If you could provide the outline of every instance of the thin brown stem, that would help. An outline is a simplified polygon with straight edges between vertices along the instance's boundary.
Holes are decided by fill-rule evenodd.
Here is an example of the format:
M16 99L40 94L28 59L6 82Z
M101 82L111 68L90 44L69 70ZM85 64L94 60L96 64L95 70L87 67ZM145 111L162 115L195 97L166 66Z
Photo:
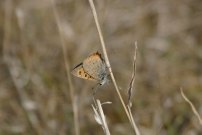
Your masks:
M11 0L7 0L6 2L5 0L5 13L4 32L3 49L3 59L8 69L12 80L14 85L17 92L20 103L20 104L25 115L28 121L30 127L35 134L42 135L43 133L43 131L40 126L39 122L35 113L27 108L26 104L29 100L26 94L22 85L18 81L15 72L12 67L10 61L12 60L8 58L9 56L7 55L9 42L11 29L11 25L12 9L12 2Z
M131 79L129 86L128 93L128 104L131 108L132 105L131 98L134 86L134 84L136 76L136 67L137 53L137 42L135 42L135 49L133 63L133 71Z
M132 111L131 113L131 108L128 104L127 108L128 106L128 111L130 115L130 121L133 127L134 130L135 128L135 131L136 135L141 135L139 130L133 118Z
M191 107L194 114L198 119L201 126L202 126L202 119L199 114L192 102L190 101L184 93L182 88L180 88L181 92L181 94L184 99Z
M106 64L108 68L110 75L116 91L123 107L126 114L130 122L131 122L131 118L126 106L121 95L116 82L114 75L112 71L108 56L107 54L106 47L103 37L100 26L98 19L96 10L94 5L93 0L89 0L89 1L93 15L97 29L99 36L103 52ZM136 130L133 127L134 131ZM132 126L132 123L131 124Z
M53 9L54 15L58 29L59 33L60 41L62 48L64 61L65 63L66 74L68 81L70 93L72 104L74 116L74 123L75 131L75 135L80 135L79 125L78 114L78 104L76 99L74 95L72 82L70 74L69 61L67 59L67 50L65 45L65 41L63 36L62 31L61 23L57 10L55 6L54 0L51 0L52 7ZM67 98L67 93L66 96Z

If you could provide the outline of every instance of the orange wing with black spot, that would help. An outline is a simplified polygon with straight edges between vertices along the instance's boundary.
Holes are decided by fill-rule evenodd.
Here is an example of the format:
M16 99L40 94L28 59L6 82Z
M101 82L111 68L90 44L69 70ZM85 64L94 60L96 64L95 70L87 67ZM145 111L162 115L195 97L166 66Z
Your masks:
M81 63L75 67L72 71L71 73L75 76L80 78L88 80L96 81L98 80L96 80L91 76L87 73L85 71L83 67L83 63Z

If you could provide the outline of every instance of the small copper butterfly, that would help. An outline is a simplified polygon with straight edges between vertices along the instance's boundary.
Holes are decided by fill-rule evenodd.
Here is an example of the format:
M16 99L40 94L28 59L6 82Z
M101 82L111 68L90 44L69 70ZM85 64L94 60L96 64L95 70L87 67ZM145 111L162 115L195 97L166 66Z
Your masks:
M107 72L107 68L104 60L99 52L96 52L87 57L83 62L79 64L73 69L71 73L75 76L84 79L98 82L101 85L105 84L108 81L107 76L108 76Z

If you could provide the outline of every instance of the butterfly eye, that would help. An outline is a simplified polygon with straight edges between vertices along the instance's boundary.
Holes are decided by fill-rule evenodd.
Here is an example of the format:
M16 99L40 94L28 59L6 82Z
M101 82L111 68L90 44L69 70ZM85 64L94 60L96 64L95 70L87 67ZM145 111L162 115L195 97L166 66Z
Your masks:
M81 75L81 71L79 71L79 75Z

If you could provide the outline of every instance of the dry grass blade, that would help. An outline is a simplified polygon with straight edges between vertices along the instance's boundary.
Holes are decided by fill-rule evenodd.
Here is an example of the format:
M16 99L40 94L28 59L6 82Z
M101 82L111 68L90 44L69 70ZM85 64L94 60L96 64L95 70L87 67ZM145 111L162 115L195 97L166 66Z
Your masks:
M141 135L137 126L133 118L131 110L131 108L128 104L127 108L128 106L128 111L130 115L131 120L130 118L130 120L134 129L135 129L136 135Z
M53 9L54 15L59 32L60 40L60 41L62 48L64 61L65 63L66 75L68 79L68 81L70 93L72 104L74 116L74 121L75 133L76 135L80 135L80 130L78 129L80 129L78 117L78 106L76 101L77 101L74 95L73 88L74 90L72 83L70 73L69 63L67 59L67 53L64 38L62 33L62 29L60 20L57 10L55 6L54 0L51 0L52 7ZM69 94L66 94L66 98L67 96Z
M102 106L100 102L100 100L96 100L95 102L94 100L95 106L92 105L95 115L95 120L96 118L97 123L101 125L104 131L105 135L110 135L109 129L106 121L106 118L103 111Z
M187 97L184 93L182 88L179 90L181 90L181 94L184 99L191 107L193 112L196 116L198 119L201 126L202 126L202 120L194 105L192 103Z
M101 30L98 20L97 14L95 8L94 4L92 0L89 0L90 5L92 10L92 12L94 16L94 18L96 25L99 35L102 47L105 60L107 66L109 70L111 78L115 87L117 93L119 97L119 99L120 99L126 113L129 119L129 114L127 110L126 106L120 93L116 82L113 74L112 71L111 67L107 53L104 41Z
M19 83L19 81L16 76L16 72L14 68L16 67L11 66L11 59L7 55L7 51L9 43L10 34L11 30L11 26L12 8L12 2L11 0L7 0L5 3L5 18L4 29L3 54L3 59L10 73L11 78L13 82L19 98L21 107L24 112L27 119L30 127L31 127L33 132L39 135L42 134L43 134L38 120L37 117L33 111L28 108L27 104L29 101L31 102L28 98L25 92L24 91L24 86Z
M128 93L128 105L131 107L132 106L131 99L132 94L135 80L136 74L136 66L137 52L137 40L135 43L135 50L133 62L133 71L131 79L129 86Z
M123 107L126 114L130 122L132 122L131 119L132 118L133 120L133 117L130 117L130 115L125 104L118 88L114 75L112 71L111 67L107 53L104 40L102 34L98 19L96 10L94 5L93 0L89 0L89 1L93 15L97 29L99 36L103 52L106 64L108 68L110 75L116 91ZM134 132L136 132L136 129L132 128L134 129ZM130 124L133 125L133 123Z

